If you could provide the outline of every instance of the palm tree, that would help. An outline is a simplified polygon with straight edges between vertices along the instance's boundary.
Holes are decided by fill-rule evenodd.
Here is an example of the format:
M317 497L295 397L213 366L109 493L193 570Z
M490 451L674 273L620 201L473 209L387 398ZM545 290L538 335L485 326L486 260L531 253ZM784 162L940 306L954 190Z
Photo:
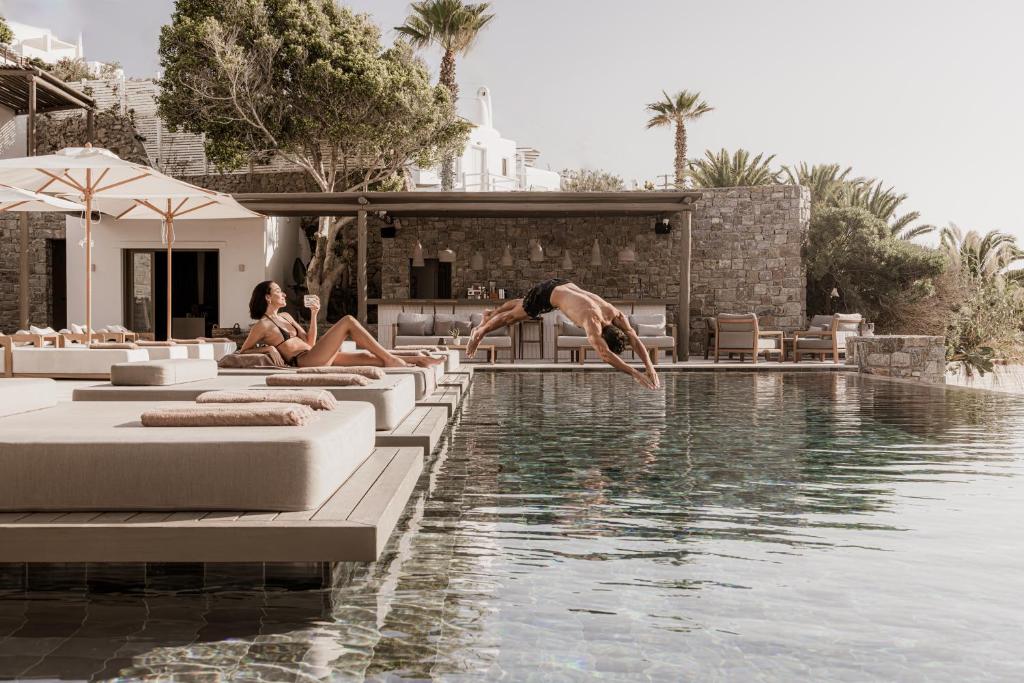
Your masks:
M852 168L840 169L839 164L820 164L809 167L804 161L794 167L783 166L782 171L788 183L803 185L811 190L812 214L820 208L849 206L863 208L887 223L888 228L886 236L908 241L934 231L936 227L928 224L910 225L921 217L915 210L898 216L895 211L908 198L906 194L896 194L892 188L883 189L883 181L863 177L849 178Z
M819 208L823 208L837 205L837 199L845 186L850 183L862 183L866 180L862 178L848 178L853 168L840 169L839 164L817 164L810 166L805 162L800 162L796 167L782 166L782 173L785 177L787 183L806 187L810 190L812 207L812 212Z
M731 156L725 148L714 154L709 149L705 153L705 158L690 162L693 169L692 176L698 187L727 187L765 185L775 183L777 175L769 166L775 155L769 155L766 159L762 153L752 158L747 150L739 149Z
M399 34L406 37L414 48L425 49L435 44L441 47L443 52L440 68L439 83L447 88L454 104L458 97L458 85L456 79L456 56L467 54L481 31L495 16L487 13L490 3L466 4L459 0L423 0L411 4L411 12L404 25L394 28ZM451 190L454 184L454 157L446 156L442 163L442 189Z
M686 122L697 119L715 109L700 99L701 93L684 90L671 96L663 90L664 99L646 105L647 111L653 114L646 124L647 129L665 126L675 126L675 183L678 190L684 186L686 171L687 139Z
M952 265L973 279L983 281L994 281L1004 279L1020 282L1024 279L1024 269L1011 267L1024 258L1024 252L1016 245L1016 237L993 230L982 234L973 230L964 233L956 224L950 223L941 233L941 246L946 253Z

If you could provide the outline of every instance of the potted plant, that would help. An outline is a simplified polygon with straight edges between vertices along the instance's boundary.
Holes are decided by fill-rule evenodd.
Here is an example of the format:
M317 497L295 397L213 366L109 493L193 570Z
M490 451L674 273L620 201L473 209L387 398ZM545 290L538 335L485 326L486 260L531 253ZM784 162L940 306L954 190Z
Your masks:
M455 345L459 345L461 340L462 332L458 327L454 327L449 330L449 336L452 338Z

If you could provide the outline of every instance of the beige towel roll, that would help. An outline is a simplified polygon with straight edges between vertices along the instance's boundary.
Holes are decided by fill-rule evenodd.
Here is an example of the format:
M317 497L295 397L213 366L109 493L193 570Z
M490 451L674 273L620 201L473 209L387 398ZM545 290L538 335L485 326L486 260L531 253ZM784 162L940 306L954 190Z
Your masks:
M432 351L436 352L441 350L438 346L434 345L397 345L392 352L397 351Z
M177 344L172 341L151 341L142 340L135 342L138 346L147 347L145 346L156 347L163 347L174 346Z
M89 344L89 349L136 349L140 348L137 344L129 342L93 342Z
M271 402L276 403L294 403L308 406L316 410L334 410L337 406L337 402L334 396L327 391L315 389L281 389L279 390L225 390L204 392L196 398L196 404L238 404Z
M386 375L383 368L371 366L320 366L318 367L303 367L296 370L300 374L354 374L363 376L372 379L383 379Z
M392 355L400 357L427 356L431 355L431 353L425 350L412 350L398 349L396 350L389 351Z
M370 379L361 375L347 374L294 374L278 374L266 376L266 385L271 386L365 386L371 383Z
M192 404L176 407L154 409L144 412L141 417L142 424L147 427L207 427L244 426L303 426L317 419L313 409L308 406L299 404L262 403L249 405L200 405Z

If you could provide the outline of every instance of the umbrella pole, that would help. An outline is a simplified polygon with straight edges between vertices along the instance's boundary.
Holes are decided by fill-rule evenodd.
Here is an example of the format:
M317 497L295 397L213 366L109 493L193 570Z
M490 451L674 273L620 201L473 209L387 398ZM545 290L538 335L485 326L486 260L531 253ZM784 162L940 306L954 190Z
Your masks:
M167 244L167 254L166 259L167 265L166 304L167 308L166 313L166 321L167 327L166 338L167 342L172 340L172 280L172 252L174 236L173 229L173 218L169 214L166 218Z
M92 339L91 312L91 295L92 273L91 250L91 201L92 197L91 176L91 169L86 169L86 187L84 192L85 206L85 240L84 244L85 252L85 314L86 344L90 344Z

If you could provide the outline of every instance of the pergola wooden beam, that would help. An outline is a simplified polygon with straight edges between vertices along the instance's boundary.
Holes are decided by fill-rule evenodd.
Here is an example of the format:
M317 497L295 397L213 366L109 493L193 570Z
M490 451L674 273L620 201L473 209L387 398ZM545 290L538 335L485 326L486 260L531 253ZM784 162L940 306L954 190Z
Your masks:
M268 216L355 216L357 220L357 286L358 318L365 323L367 314L367 213L386 212L392 216L473 217L519 217L542 218L577 216L654 216L671 217L675 226L682 234L679 272L680 286L677 308L677 357L683 360L689 359L692 228L692 212L695 204L703 195L699 192L375 192L328 193L305 192L301 193L255 193L235 194L234 198L249 209Z

